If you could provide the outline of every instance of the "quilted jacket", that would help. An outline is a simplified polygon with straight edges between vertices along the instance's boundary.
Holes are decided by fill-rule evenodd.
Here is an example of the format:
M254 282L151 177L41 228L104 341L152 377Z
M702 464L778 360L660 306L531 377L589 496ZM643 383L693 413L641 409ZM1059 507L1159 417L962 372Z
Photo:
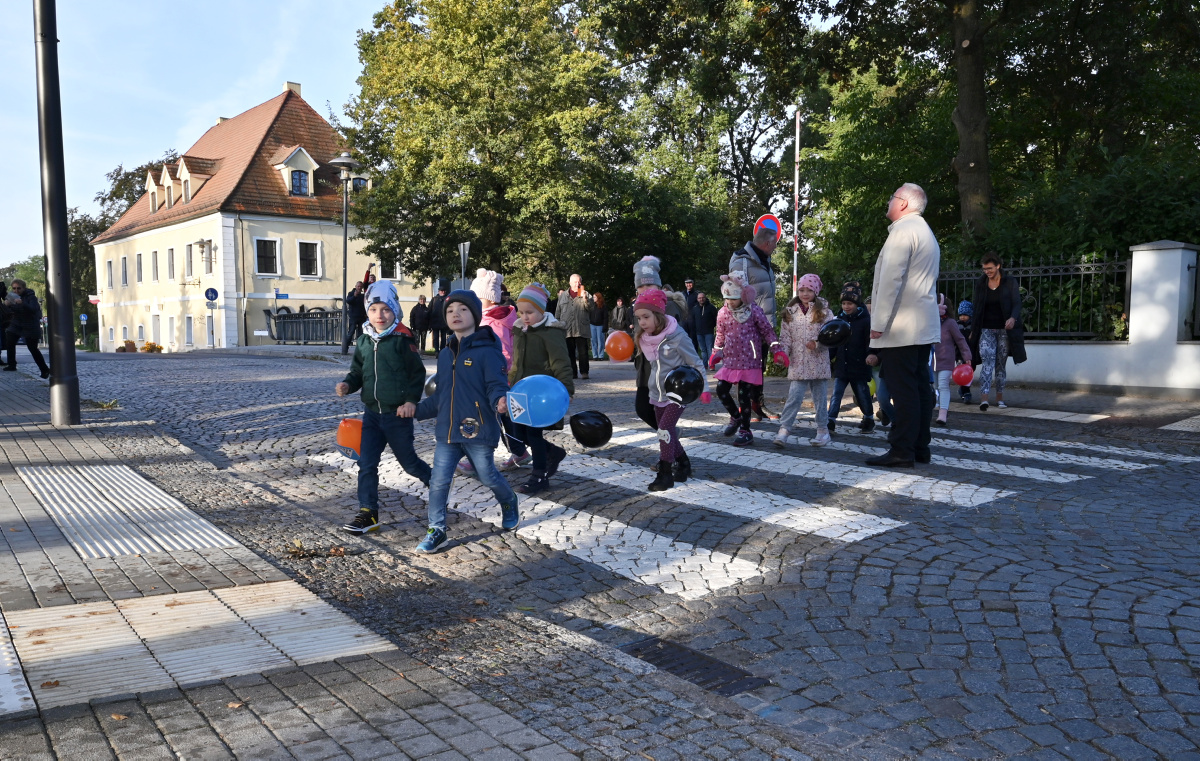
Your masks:
M830 378L831 372L828 349L818 344L816 350L809 350L806 345L810 341L815 341L823 325L835 318L826 304L824 308L824 318L820 323L815 320L815 309L811 306L807 314L803 313L799 305L792 305L787 311L791 318L782 320L779 333L780 345L789 357L788 380L813 380Z
M719 310L717 320L714 351L722 354L723 367L727 369L739 370L762 369L762 344L768 344L774 352L779 342L776 334L763 310L756 304L750 304L751 315L743 324L737 321L728 306L724 306Z

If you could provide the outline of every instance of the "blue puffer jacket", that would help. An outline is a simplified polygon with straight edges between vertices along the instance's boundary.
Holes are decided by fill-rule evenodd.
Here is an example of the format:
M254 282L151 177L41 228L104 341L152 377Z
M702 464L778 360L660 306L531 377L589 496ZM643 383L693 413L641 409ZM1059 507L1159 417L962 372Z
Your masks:
M441 443L486 444L494 448L498 445L501 429L496 404L509 390L505 372L506 364L499 339L490 327L483 326L460 342L456 335L450 338L450 344L438 354L436 394L419 402L416 418L420 420L436 417L436 442Z

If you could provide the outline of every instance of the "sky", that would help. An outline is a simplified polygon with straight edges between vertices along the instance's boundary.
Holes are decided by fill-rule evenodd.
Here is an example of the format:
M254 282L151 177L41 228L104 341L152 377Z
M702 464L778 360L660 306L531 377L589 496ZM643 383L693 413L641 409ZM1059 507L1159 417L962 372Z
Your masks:
M208 0L204 3L180 2L57 0L59 55L68 205L89 213L99 210L92 198L108 186L104 175L122 163L127 168L160 157L169 148L184 153L220 116L232 117L280 93L284 80L301 83L303 96L320 114L339 113L355 91L359 68L355 38L387 0L343 0L335 4L308 0ZM0 1L0 144L6 147L0 169L0 227L8 236L0 251L0 267L43 253L32 7L30 0Z

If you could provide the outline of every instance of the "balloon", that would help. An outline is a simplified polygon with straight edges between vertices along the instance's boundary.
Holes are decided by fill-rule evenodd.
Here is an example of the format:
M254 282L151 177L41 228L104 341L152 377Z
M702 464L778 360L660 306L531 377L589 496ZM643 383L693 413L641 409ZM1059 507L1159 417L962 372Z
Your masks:
M869 383L869 389L872 396L876 396L876 387L877 389L876 383L873 378Z
M973 368L968 364L959 364L952 372L951 377L955 384L961 386L970 386L973 379Z
M605 343L605 352L611 361L618 362L623 362L628 360L632 357L634 349L633 340L628 334L623 331L615 331L610 334Z
M424 389L426 397L430 397L435 395L437 390L437 375L434 373L428 377Z
M613 428L610 418L598 411L584 411L572 415L570 419L570 425L572 433L577 442L585 447L594 448L603 446L609 442L613 432Z
M533 375L518 381L507 394L507 403L510 417L513 422L539 428L547 428L561 421L569 408L569 395L565 386L555 378L545 375Z
M819 332L817 340L820 344L828 348L837 348L849 341L852 330L848 322L839 319L835 319L825 324Z
M688 405L694 403L699 397L704 388L704 378L695 368L686 365L677 367L666 376L663 383L663 388L668 398L682 405Z
M336 432L336 445L339 452L344 456L355 461L359 460L362 434L362 420L355 418L342 419Z

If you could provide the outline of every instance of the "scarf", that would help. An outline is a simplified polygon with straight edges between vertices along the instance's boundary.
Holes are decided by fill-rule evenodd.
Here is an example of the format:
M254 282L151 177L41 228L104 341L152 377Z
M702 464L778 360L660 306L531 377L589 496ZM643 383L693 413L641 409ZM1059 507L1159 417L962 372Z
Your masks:
M736 309L731 309L731 314L738 323L744 323L751 317L752 311L750 304L747 302L743 301L742 306Z
M394 321L389 327L382 331L377 331L369 320L362 325L364 334L368 335L376 343L394 332L400 324L399 320Z
M675 331L678 328L678 324L674 317L666 316L666 326L657 334L652 335L648 333L643 332L639 339L639 346L646 359L652 362L656 361L659 347L666 337Z

